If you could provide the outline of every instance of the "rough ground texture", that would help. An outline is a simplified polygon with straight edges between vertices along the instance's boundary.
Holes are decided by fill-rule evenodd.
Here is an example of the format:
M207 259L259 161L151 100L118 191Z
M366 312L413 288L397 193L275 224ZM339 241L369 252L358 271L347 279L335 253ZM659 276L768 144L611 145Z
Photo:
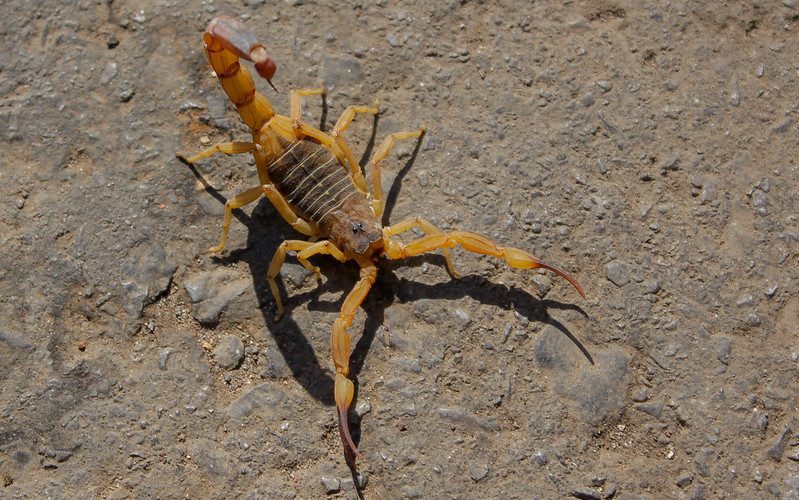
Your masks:
M366 497L610 497L655 496L796 498L799 493L799 340L799 63L799 6L796 1L747 3L584 1L562 2L385 2L206 2L4 1L0 7L0 442L0 497L63 497L355 497L358 484ZM465 228L528 250L576 275L588 292L586 301L552 275L508 270L502 262L457 251L455 260L465 279L451 280L440 256L382 264L380 278L353 325L358 393L354 426L366 459L355 477L345 466L334 417L328 336L344 295L357 279L357 268L317 257L325 277L321 285L292 259L282 278L289 314L277 324L265 277L267 262L281 240L297 237L265 200L235 215L228 254L216 259L206 250L218 241L224 198L257 184L251 158L217 157L200 163L196 172L214 189L207 191L174 153L198 151L211 143L249 137L205 61L200 35L208 21L219 12L240 16L265 41L278 65L278 94L257 83L284 113L289 89L327 84L327 110L317 98L305 105L308 121L330 127L346 106L381 99L384 112L376 124L360 117L348 133L359 156L390 132L429 127L415 157L413 144L401 144L384 166L392 222L418 214L445 228Z

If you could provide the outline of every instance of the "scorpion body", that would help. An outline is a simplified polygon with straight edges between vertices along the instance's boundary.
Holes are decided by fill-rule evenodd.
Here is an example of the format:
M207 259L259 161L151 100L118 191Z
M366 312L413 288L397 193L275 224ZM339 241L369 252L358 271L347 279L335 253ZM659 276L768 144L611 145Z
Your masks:
M343 135L357 114L379 114L377 106L348 106L329 134L308 125L302 119L302 97L325 94L323 88L290 91L290 116L276 114L269 100L256 90L250 73L240 62L240 58L252 61L258 74L270 82L277 69L265 48L241 22L231 17L221 16L213 19L203 34L206 54L225 91L252 132L252 142L231 142L218 144L189 158L177 155L190 164L219 153L232 154L253 153L261 185L244 191L226 202L220 243L210 250L218 253L225 249L233 210L266 196L285 220L298 232L310 237L312 241L286 240L279 246L268 267L268 282L276 303L278 321L284 311L276 280L288 251L295 251L301 264L318 275L320 271L307 260L314 255L327 254L342 262L353 260L360 266L360 279L344 300L340 313L333 326L331 348L335 374L334 396L339 412L339 427L348 463L354 465L354 458L360 455L350 435L347 413L354 395L354 384L348 379L351 337L348 332L357 311L376 279L378 258L399 259L441 249L450 273L458 278L450 257L449 249L459 245L468 251L498 257L513 267L522 269L545 268L567 279L583 297L582 286L571 276L519 249L501 246L480 235L464 231L443 232L418 216L385 228L380 223L383 207L380 166L398 140L421 139L425 129L392 134L377 148L367 167L371 177L371 189L367 191L366 180ZM392 238L414 228L420 228L426 235L406 244Z

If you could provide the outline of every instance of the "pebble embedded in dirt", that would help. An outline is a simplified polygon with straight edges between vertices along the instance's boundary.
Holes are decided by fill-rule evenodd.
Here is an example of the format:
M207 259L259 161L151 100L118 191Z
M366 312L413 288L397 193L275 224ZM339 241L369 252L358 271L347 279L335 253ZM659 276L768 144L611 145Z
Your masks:
M243 343L237 336L229 335L222 338L214 349L213 352L214 359L219 366L228 370L232 370L239 367L244 359L245 355L245 349Z
M252 286L249 279L235 271L224 268L219 268L213 271L200 273L190 277L186 281L184 286L193 304L192 314L196 320L205 325L211 325L218 322L223 311L236 299Z
M163 247L156 242L149 242L140 244L131 249L122 263L123 272L129 278L123 286L127 294L126 307L131 317L136 318L140 316L144 306L150 303L166 291L170 284L177 266L167 256Z
M791 433L791 429L789 427L785 427L780 433L777 438L770 447L767 452L768 457L776 461L780 461L784 453L785 447L787 440Z
M207 478L217 480L230 476L233 468L233 462L230 456L219 444L212 440L206 438L200 437L187 444L192 460Z
M284 356L276 348L269 347L260 353L260 363L262 366L260 373L262 377L274 379L283 379L288 377L292 374Z
M730 364L730 359L732 352L732 340L728 337L724 336L720 336L715 339L716 351L716 356L719 361L726 365Z
M32 345L25 337L15 334L6 331L0 330L0 343L3 343L7 346L16 349L24 350L28 350L32 349Z
M549 460L548 456L545 452L537 451L532 455L531 459L536 466L542 467L548 464Z
M602 495L595 490L589 488L582 487L573 489L570 495L581 500L602 500Z
M173 348L167 347L158 352L158 361L159 369L166 370L168 361L170 356L177 351Z
M339 492L341 488L341 483L339 479L326 476L321 476L321 483L325 490L325 493L329 495L335 493Z
M269 384L265 383L257 386L244 393L237 399L231 403L227 410L228 417L234 420L243 418L255 413L261 418L270 421L275 421L279 419L281 403L285 400L285 393Z
M606 273L607 277L611 282L620 287L626 285L630 280L630 271L628 265L623 262L616 260L609 262L606 266Z
M607 80L601 80L597 82L597 86L604 92L606 93L612 90L613 87L613 83Z
M482 481L488 476L490 469L488 465L484 463L474 463L469 466L469 474L473 481L478 482Z

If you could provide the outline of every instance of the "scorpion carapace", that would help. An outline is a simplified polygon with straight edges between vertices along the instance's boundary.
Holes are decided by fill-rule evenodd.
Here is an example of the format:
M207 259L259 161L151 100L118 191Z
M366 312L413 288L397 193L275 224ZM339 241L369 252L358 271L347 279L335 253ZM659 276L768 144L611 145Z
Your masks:
M354 466L354 458L360 455L350 435L348 413L354 394L354 384L348 379L351 337L347 331L357 311L376 279L378 258L401 259L441 249L451 275L458 277L451 260L449 249L459 245L468 251L502 258L512 267L522 269L545 268L566 279L584 297L583 288L570 275L537 259L521 249L500 246L478 234L462 231L443 232L425 220L417 217L385 228L379 222L383 211L380 166L398 140L421 139L425 129L392 134L377 148L367 166L371 179L371 190L367 191L365 178L343 135L357 114L378 115L378 106L348 106L329 135L302 120L302 97L324 94L324 88L290 91L290 112L288 116L276 114L269 100L255 89L251 75L239 62L240 58L253 61L258 73L269 81L274 76L276 67L265 48L241 22L231 17L221 16L212 20L203 35L207 56L225 91L252 132L252 142L220 143L190 158L179 157L190 164L218 153L232 154L253 153L261 185L246 190L226 202L220 242L210 250L218 253L225 249L233 211L266 196L285 220L298 232L309 237L311 241L287 240L279 246L268 267L268 282L276 303L276 322L284 311L276 280L288 251L294 251L303 266L319 275L319 270L307 260L316 254L328 254L341 262L353 260L360 266L360 279L345 299L332 331L331 346L335 375L334 395L339 412L339 426L348 463ZM397 242L392 237L415 228L419 229L426 235L408 243Z

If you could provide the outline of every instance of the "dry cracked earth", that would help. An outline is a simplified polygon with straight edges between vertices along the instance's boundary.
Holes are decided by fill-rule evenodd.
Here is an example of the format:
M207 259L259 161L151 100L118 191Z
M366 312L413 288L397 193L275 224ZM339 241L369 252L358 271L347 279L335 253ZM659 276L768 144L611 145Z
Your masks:
M0 498L152 497L243 498L482 498L799 497L799 63L799 5L796 0L765 2L636 2L617 0L545 2L234 1L9 0L0 4L0 448ZM440 255L381 263L381 275L352 326L358 392L353 423L365 460L353 475L344 462L333 409L329 333L344 296L357 280L357 267L319 256L322 284L290 258L281 282L288 314L278 323L266 280L267 263L282 240L296 237L265 199L235 214L227 253L215 257L207 251L218 240L225 198L258 184L252 158L216 156L189 169L174 157L220 141L246 140L248 134L203 57L201 34L210 19L222 13L238 16L265 42L278 64L277 94L261 81L257 85L285 113L289 89L326 85L327 98L306 101L306 120L329 129L347 105L383 102L379 120L358 118L347 135L364 161L386 134L428 126L421 144L402 143L383 165L390 222L419 215L446 229L464 228L530 251L573 274L587 290L586 300L552 274L510 270L501 261L455 251L461 281L450 278Z

